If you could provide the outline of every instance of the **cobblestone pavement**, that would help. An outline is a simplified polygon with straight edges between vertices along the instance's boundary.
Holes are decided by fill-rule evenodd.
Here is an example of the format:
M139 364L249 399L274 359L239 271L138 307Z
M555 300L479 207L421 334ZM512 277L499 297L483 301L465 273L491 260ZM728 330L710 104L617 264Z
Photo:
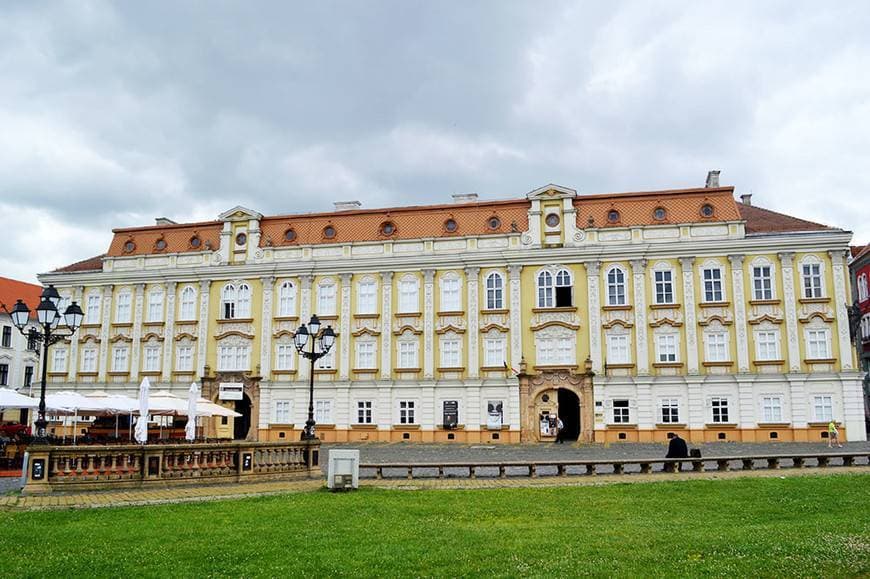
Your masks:
M0 477L0 497L8 492L19 489L21 486L21 477Z
M300 480L229 485L78 493L59 495L26 497L18 495L0 496L0 510L36 510L121 507L224 500L320 491L324 486L322 479ZM821 476L835 474L870 474L870 466L807 470L799 469L693 473L687 472L664 475L611 475L567 477L516 478L506 479L490 478L464 479L366 480L361 483L363 487L396 490L453 490L503 488L531 488L599 485L694 480L715 480L795 476Z

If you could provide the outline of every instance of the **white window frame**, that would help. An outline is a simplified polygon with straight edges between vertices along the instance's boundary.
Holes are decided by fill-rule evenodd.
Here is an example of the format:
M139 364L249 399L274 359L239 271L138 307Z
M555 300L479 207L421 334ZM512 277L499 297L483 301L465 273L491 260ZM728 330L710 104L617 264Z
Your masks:
M680 342L678 332L656 334L656 359L658 363L680 363Z
M722 267L718 266L706 266L701 269L703 289L702 296L704 303L717 303L725 301L726 297L724 279L724 271Z
M374 405L372 400L357 400L356 408L357 410L355 424L374 424Z
M132 293L128 290L123 290L117 294L115 304L115 323L120 324L124 324L131 323L132 319Z
M654 269L652 273L653 279L653 297L655 305L675 304L676 300L674 280L674 271L671 269L659 268L661 269Z
M193 363L194 349L192 345L186 344L179 344L176 349L176 368L178 372L193 371Z
M624 398L620 398L611 400L611 414L612 424L633 424L632 419L631 400ZM616 405L620 402L620 406ZM622 407L622 403L626 404Z
M462 355L461 338L453 333L441 336L439 343L439 351L440 367L447 368L454 368L461 367L462 363Z
M572 365L576 364L576 343L574 333L566 330L566 332L542 334L540 331L535 337L536 359L538 365Z
M710 399L709 410L710 408L710 420L712 424L728 424L732 423L730 412L730 401L728 397L722 396L715 396Z
M780 347L780 338L778 329L762 329L756 331L754 335L756 354L756 360L760 361L781 360ZM773 350L773 355L771 358L769 350L772 344ZM773 337L772 341L767 338Z
M813 394L813 412L814 422L822 422L827 423L833 420L834 412L834 397L830 394Z
M682 424L681 419L681 400L676 397L667 397L665 398L660 398L658 407L659 413L660 424Z
M440 276L439 283L439 311L462 311L461 279L454 273L448 273Z
M419 280L414 276L405 276L399 282L399 301L397 313L415 313L419 312Z
M238 315L237 300L237 290L234 284L230 283L224 285L221 291L221 300L220 319L234 319L241 316Z
M326 279L319 282L317 286L317 309L315 313L319 315L331 316L336 314L337 310L337 286L333 279Z
M275 358L275 371L292 371L294 368L297 352L294 344L288 343L276 343Z
M730 337L727 331L723 330L719 331L704 332L705 358L707 362L726 362L730 360L729 355L729 347Z
M315 369L320 370L333 370L337 369L336 362L336 351L338 348L338 342L336 338L336 341L327 353L315 361Z
M101 311L101 296L95 292L87 296L86 305L86 313L84 321L85 324L96 324L100 323Z
M504 309L504 278L499 272L491 272L486 276L485 283L485 309L490 310L497 310Z
M155 372L160 371L161 352L162 348L158 345L146 345L143 350L143 372Z
M357 283L356 291L357 297L356 310L358 314L375 314L377 311L377 305L378 301L377 294L377 285L374 279L370 278L364 278Z
M417 424L416 419L416 400L400 400L398 403L399 419L398 423L405 425L405 424L410 425Z
M415 339L411 340L407 339L405 340L399 340L397 347L397 368L401 369L408 368L419 368L419 345L418 340Z
M801 298L808 299L822 298L826 297L825 278L825 272L823 263L814 259L809 259L801 262L800 268L801 276Z
M192 321L196 319L196 299L197 295L196 290L193 286L187 286L181 291L179 311L179 321Z
M149 291L147 313L146 318L148 322L162 322L164 319L164 292L157 289L153 289Z
M52 365L52 372L60 373L68 371L68 350L65 348L57 348L53 350Z
M245 283L241 283L238 288L237 298L236 315L239 318L246 319L251 317L251 290L249 285Z
M274 418L274 424L293 424L292 404L292 400L278 399L273 402L273 406L274 410L273 414Z
M84 373L89 373L96 372L97 370L98 351L96 347L89 347L91 346L82 348L82 352L80 366L80 371Z
M761 301L773 300L776 296L774 278L774 265L760 262L752 264L752 294L754 300ZM766 269L766 276L764 271Z
M606 333L606 351L607 357L606 362L608 365L613 364L631 364L631 344L630 335L626 332L622 333Z
M537 308L548 308L553 307L554 301L554 289L553 276L550 272L545 270L538 273L536 280L537 288Z
M296 287L291 281L286 280L278 287L278 317L291 317L296 315Z
M377 345L375 339L357 339L355 342L355 355L356 363L355 367L358 369L375 369L377 366Z
M242 371L250 369L250 345L235 344L218 345L218 370L223 371Z
M762 423L783 423L784 409L783 397L779 395L764 395L761 397L762 415Z
M607 306L621 306L627 304L627 278L625 270L617 264L607 269L606 276Z
M319 424L333 424L332 407L332 400L315 400L315 421Z
M809 327L804 329L805 341L805 350L807 359L829 359L832 357L831 352L831 334L829 328L817 328Z
M112 352L112 372L129 372L129 346L125 345L118 345L113 347Z
M502 335L490 336L484 337L484 367L502 367L506 362L506 350L507 342L506 337Z

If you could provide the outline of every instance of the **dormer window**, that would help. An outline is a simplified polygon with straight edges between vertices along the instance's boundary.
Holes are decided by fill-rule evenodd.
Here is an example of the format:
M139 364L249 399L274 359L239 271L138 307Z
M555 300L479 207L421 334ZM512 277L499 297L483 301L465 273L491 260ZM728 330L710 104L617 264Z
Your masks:
M618 223L620 220L620 212L614 209L612 209L608 212L607 217L607 219L609 223Z
M165 239L161 238L156 241L155 245L155 249L158 251L162 251L166 249L167 245Z
M490 230L498 230L501 226L501 221L497 216L493 216L488 219L487 225Z
M444 223L444 229L449 233L457 232L458 226L457 222L452 218L448 218Z
M662 207L658 207L653 211L653 216L656 221L664 221L667 216L666 210Z
M194 249L198 249L201 245L201 240L199 236L195 235L194 236L190 238L189 243L190 247Z
M550 227L554 227L558 226L560 222L560 216L556 213L551 213L546 216L545 221L546 225Z
M714 213L714 207L709 204L704 204L701 208L700 212L702 217L708 218L713 217Z
M290 228L288 228L284 233L284 240L288 242L292 242L296 240L297 236L297 235L294 229Z
M240 246L244 246L245 245L247 240L247 236L246 233L238 233L235 238L236 245Z
M332 225L327 225L323 230L323 237L327 239L332 239L334 238L336 234L336 230L335 229Z
M136 247L135 243L131 240L128 240L124 245L124 252L126 253L130 253L134 251Z

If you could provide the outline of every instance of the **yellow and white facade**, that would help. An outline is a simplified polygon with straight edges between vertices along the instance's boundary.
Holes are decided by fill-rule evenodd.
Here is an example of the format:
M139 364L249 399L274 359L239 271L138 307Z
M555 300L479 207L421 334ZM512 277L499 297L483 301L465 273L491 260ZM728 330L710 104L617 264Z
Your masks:
M551 184L514 201L480 202L470 198L451 205L368 210L344 206L334 213L268 217L238 206L211 222L117 230L108 254L95 261L41 275L42 283L54 283L65 298L78 301L86 314L83 326L67 343L54 346L48 369L53 388L134 392L145 375L156 389L170 389L183 397L191 381L201 382L208 397L231 404L246 415L240 424L213 422L210 435L274 440L298 438L307 416L309 367L292 346L295 329L315 314L338 334L334 348L314 369L317 434L326 441L408 441L511 442L549 440L546 417L560 415L568 429L586 441L658 441L677 431L691 441L818 441L831 418L847 440L865 440L861 379L850 343L845 305L851 296L845 260L851 233L791 219L734 201L733 188L712 186L690 190L587 196Z

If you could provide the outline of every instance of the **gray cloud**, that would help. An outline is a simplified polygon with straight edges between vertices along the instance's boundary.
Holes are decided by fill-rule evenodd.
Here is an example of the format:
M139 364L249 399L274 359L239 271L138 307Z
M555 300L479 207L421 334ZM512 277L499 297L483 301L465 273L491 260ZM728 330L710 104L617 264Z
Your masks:
M1 274L32 280L35 274L106 250L113 227L150 223L159 214L180 220L213 218L222 210L241 203L266 213L324 210L335 200L358 198L367 206L445 201L451 193L474 191L491 198L513 197L552 181L589 193L701 185L707 169L722 168L724 181L754 195L757 204L852 230L858 243L870 241L870 210L864 201L870 178L861 168L870 145L870 82L863 73L870 56L870 43L864 29L870 10L863 2L816 3L484 2L346 2L174 3L12 3L0 12L0 202L6 216L17 211L29 221L7 227L7 250L0 260Z

